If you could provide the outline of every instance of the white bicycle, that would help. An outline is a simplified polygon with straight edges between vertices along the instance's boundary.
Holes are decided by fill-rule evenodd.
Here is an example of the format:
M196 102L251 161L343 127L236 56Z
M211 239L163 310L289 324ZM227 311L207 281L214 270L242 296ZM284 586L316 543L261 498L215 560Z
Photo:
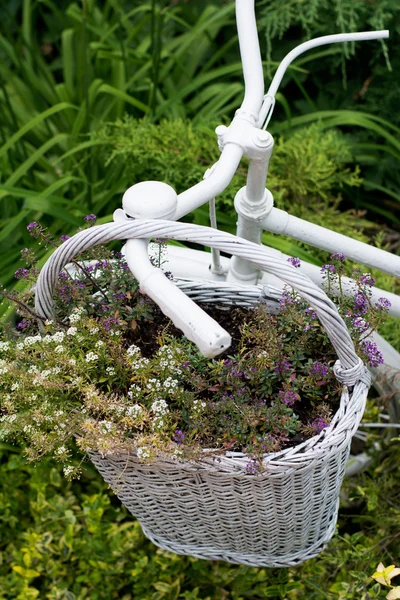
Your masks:
M278 277L260 271L254 263L240 256L224 257L219 252L215 199L230 183L243 156L249 160L246 185L237 192L234 203L237 214L237 237L260 244L263 231L283 234L329 252L341 251L347 258L395 276L400 277L400 257L306 221L274 207L273 196L265 185L275 140L266 129L273 113L276 93L287 68L296 57L310 49L327 44L388 38L388 31L359 32L325 36L303 43L288 54L281 63L266 94L264 90L264 81L253 0L236 0L236 17L245 85L245 96L230 125L217 127L216 132L221 155L217 163L207 170L202 181L179 195L166 183L150 181L138 183L127 190L123 197L123 207L114 211L114 223L121 224L131 219L141 219L145 226L146 238L127 240L124 250L127 262L142 291L149 295L183 332L208 356L216 356L229 345L229 336L195 301L231 302L234 296L236 304L248 305L261 298L275 307L284 285ZM169 281L160 269L153 267L149 259L149 231L167 239L173 223L205 203L209 203L211 225L217 235L202 236L201 243L212 246L212 253L170 245L165 269L174 273L174 282ZM383 423L364 423L357 437L365 439L364 427L390 428L399 427L399 396L394 393L400 388L400 354L378 334L374 333L374 338L384 357L384 365L374 370L375 384L379 391L393 394L388 416L382 415ZM372 301L384 296L390 300L389 314L400 318L400 296L372 287ZM313 282L322 288L323 280L319 267L302 261L300 268ZM348 473L354 473L365 467L369 460L367 454L361 453L348 465ZM343 292L350 296L354 289L353 281L343 280ZM187 224L187 239L193 241L196 226ZM287 260L287 256L269 247L270 254ZM111 224L103 241L113 239ZM179 240L185 238L181 226Z

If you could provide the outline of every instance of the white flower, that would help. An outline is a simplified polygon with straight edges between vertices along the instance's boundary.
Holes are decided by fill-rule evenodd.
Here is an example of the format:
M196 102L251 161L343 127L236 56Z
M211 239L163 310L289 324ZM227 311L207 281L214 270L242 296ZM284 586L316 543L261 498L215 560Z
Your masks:
M116 372L114 367L108 367L107 366L106 371L109 375L115 375Z
M66 450L65 446L61 446L54 452L58 455L61 455L66 453L67 450Z
M29 347L34 345L38 342L40 342L42 338L40 337L42 336L39 335L35 336L29 336L25 338L24 343L25 347Z
M113 429L112 428L113 425L111 421L108 421L104 420L99 423L101 431L105 432L109 432Z
M71 327L66 331L68 332L66 332L68 336L75 336L77 332L77 328L75 327Z
M127 351L128 356L131 356L140 355L141 352L139 347L134 344L133 344L127 349L126 353Z
M201 412L202 409L206 408L207 405L206 402L202 401L198 399L194 399L196 400L193 400L193 408L195 412Z
M76 359L72 358L68 360L68 363L73 366L77 365L76 364Z
M56 332L52 337L52 341L59 343L63 342L65 336L64 332L58 331L60 332Z
M38 371L39 371L37 366L35 365L31 365L28 370L27 373L29 374L38 373Z
M151 454L149 449L143 446L144 447L137 448L137 457L140 459L144 459L149 458Z
M74 467L72 466L68 466L63 469L64 476L67 477L72 473L74 472Z
M57 353L61 353L65 352L65 348L61 345L59 345L55 348L55 352Z
M42 343L47 344L48 344L52 341L52 337L51 335L47 335L42 338Z
M5 352L9 350L10 348L10 342L0 342L0 352Z
M6 374L8 371L9 373L9 366L6 361L2 359L1 361L0 359L0 374Z
M167 402L163 399L159 399L155 401L154 401L151 407L152 411L154 412L160 417L164 415L169 412L168 406Z
M19 389L20 386L18 382L14 382L16 383L13 383L11 387L11 391L15 391L15 390Z
M51 320L46 320L45 323L46 326L51 326L53 323L53 321Z
M99 332L99 327L96 326L91 328L90 327L89 332L90 334L94 335Z
M143 412L143 409L140 405L136 404L132 406L131 406L126 409L126 416L131 417L135 419L141 416Z
M85 361L88 362L93 362L99 359L98 355L92 352L88 352L90 353L86 354Z
M59 367L55 367L51 370L53 374L59 374L61 372L61 368Z
M17 344L16 347L19 351L23 350L24 348L24 344L25 343L21 342Z
M106 344L102 341L100 339L97 343L96 341L95 347L99 348L100 347L104 346Z
M70 323L74 324L75 323L79 322L81 318L80 315L75 314L71 314L68 318L69 318Z

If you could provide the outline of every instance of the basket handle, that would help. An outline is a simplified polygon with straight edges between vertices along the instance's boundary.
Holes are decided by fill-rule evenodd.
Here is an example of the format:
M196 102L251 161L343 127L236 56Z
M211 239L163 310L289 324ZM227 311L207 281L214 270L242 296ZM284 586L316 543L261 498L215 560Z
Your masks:
M93 227L77 233L58 248L46 263L41 271L36 286L35 307L37 314L41 317L49 319L53 318L53 304L52 295L60 272L74 256L94 246L116 240L159 237L192 242L218 249L252 262L262 270L273 274L297 291L302 298L306 300L316 313L327 333L339 359L335 364L334 371L338 380L351 387L361 380L369 387L370 377L368 371L360 358L356 355L351 337L343 320L340 316L335 305L322 289L318 288L309 278L287 262L271 254L264 247L227 233L203 226L163 220L147 220L133 219L124 223L110 223Z

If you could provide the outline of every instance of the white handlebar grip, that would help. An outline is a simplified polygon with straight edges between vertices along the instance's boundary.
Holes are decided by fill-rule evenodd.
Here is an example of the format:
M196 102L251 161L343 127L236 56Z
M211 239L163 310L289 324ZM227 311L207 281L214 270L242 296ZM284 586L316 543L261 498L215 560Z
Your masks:
M231 343L231 336L211 317L206 313L172 282L165 277L161 270L154 269L140 281L140 289L154 301L160 307L161 311L173 321L174 325L182 331L188 339L196 344L203 355L207 357L214 357L228 348Z

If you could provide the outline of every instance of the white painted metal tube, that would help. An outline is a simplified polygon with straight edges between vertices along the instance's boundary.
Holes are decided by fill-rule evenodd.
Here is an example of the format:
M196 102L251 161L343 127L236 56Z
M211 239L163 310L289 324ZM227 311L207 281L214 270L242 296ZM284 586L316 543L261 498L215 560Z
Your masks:
M241 106L241 110L254 116L256 122L263 101L264 89L264 81L261 55L260 51L255 13L254 0L236 0L236 18L239 42L245 85L245 95Z
M167 279L161 270L152 266L148 256L148 241L143 239L133 239L126 241L125 250L125 255L128 265L134 276L138 280L141 291L150 297L184 334L187 338L195 343L204 356L213 357L227 349L231 343L231 336L212 318L173 283Z
M271 116L274 104L275 96L281 82L288 66L300 55L305 52L316 47L333 43L337 43L353 41L364 41L369 40L384 39L389 37L389 30L383 30L381 31L358 32L350 33L345 33L323 36L310 40L299 45L286 55L280 64L274 76L270 86L266 94L261 108L257 125L262 127L268 114L268 121Z
M400 257L380 249L372 247L367 244L353 239L328 229L290 215L286 212L274 207L264 219L262 225L265 230L275 233L283 234L311 245L330 252L340 251L348 258L360 263L380 270L394 276L400 277Z
M179 219L193 210L204 204L225 190L231 181L235 173L243 155L243 151L241 147L233 143L227 143L222 152L219 160L210 176L187 190L178 195L178 203L175 215L171 219L175 221Z

